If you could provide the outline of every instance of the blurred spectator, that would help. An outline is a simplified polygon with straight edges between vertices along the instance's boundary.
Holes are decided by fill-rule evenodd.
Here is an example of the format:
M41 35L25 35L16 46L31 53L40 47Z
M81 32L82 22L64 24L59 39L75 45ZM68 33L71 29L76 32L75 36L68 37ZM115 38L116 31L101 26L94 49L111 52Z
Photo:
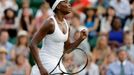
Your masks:
M23 0L21 9L19 9L18 15L19 19L23 13L23 10L26 9L27 9L29 14L32 15L33 15L33 12L31 8L30 7L30 0Z
M32 36L34 32L35 26L34 27L35 23L34 18L33 17L30 13L28 8L24 8L26 9L23 9L22 14L20 20L20 30L24 30L28 32L29 36Z
M100 75L106 75L106 73L108 69L110 64L116 60L116 54L113 52L109 54L104 58L104 63L103 61L102 65L99 66L100 70Z
M126 32L124 36L124 44L121 48L127 51L129 55L130 60L133 62L134 62L134 49L133 40L133 36L132 32Z
M80 20L80 16L76 14L73 14L73 16L71 22L72 22L71 25L70 32L70 36L71 42L75 41L76 39L77 41L80 35L80 33L79 32L84 29L87 30L87 28L83 25L81 25ZM90 46L87 39L86 39L77 47L83 49L86 53L90 53ZM79 65L80 65L84 62L80 62L83 60L83 54L79 53L79 51L75 51L77 52L74 52L74 58L78 58L80 59L76 60L78 62L74 62ZM80 56L82 57L79 57Z
M104 13L102 20L101 18L100 31L102 34L108 34L108 33L111 29L111 25L112 21L115 16L115 11L113 7L109 7L110 8L107 8L105 15Z
M108 8L109 4L109 1L107 0L97 0L95 6L102 6L104 8ZM93 1L95 0L90 0Z
M121 20L117 17L115 17L112 22L111 25L112 29L109 33L109 39L110 43L114 43L115 42L120 44L120 46L123 42L123 35L124 33L122 28L121 27L122 23L121 25Z
M89 8L91 5L90 0L75 0L73 4L72 3L72 8L73 12L78 13L80 16L80 22L83 23L84 23L86 16L83 11L87 8Z
M18 21L16 17L16 11L11 8L9 8L5 10L4 13L4 18L2 20L3 24L2 22L2 27L3 29L7 29L9 33L10 37L15 37L17 33L18 25Z
M104 59L111 51L110 47L108 45L108 40L106 36L100 36L97 41L97 44L93 51L93 62L97 63L95 64L101 65L104 61Z
M82 49L85 50L86 53L90 53L90 47L86 38L82 43L81 41L81 44L77 47ZM80 31L76 31L74 35L74 40L78 40L78 39L80 36Z
M4 16L2 22L3 20L4 25L15 25L16 20L15 22L16 18L16 11L11 8L9 8L4 11Z
M40 10L39 8L36 14L36 18L40 17L44 15L46 15L50 16L54 15L53 11L51 10L48 3L46 2L45 2L41 5Z
M96 14L96 9L94 8L89 8L86 12L86 17L87 17L85 21L85 25L88 29L89 33L91 31L96 31L98 27L99 23L99 20Z
M25 31L21 31L18 33L17 42L11 53L12 53L12 60L15 60L13 59L17 56L15 55L22 53L20 54L24 54L24 55L28 60L29 56L29 52L28 41L28 33Z
M1 30L0 33L0 47L5 47L7 51L8 55L7 54L7 59L10 59L11 55L10 54L13 47L13 46L9 41L8 43L9 36L7 31L5 30Z
M17 11L18 9L18 7L15 2L7 0L0 0L0 21L1 19L4 15L4 11L8 8L11 8Z
M99 75L99 68L96 64L92 62L92 58L91 54L88 54L88 64L86 68L81 72L77 75Z
M92 8L90 8L86 11L86 15L88 16L86 16L85 25L88 29L89 34L88 35L88 39L91 46L94 47L96 43L97 35L97 30L99 27L99 19L96 15L96 11L95 13L96 9Z
M80 16L77 14L73 14L73 16L71 20L71 27L72 25L71 33L71 35L72 33L71 38L73 38L74 41L74 35L76 31L80 31L84 29L87 31L88 29L83 25L82 24L80 21ZM76 40L76 39L75 38L75 40Z
M36 15L37 15L35 19L36 30L37 29L38 30L42 24L42 22L43 24L45 20L50 16L50 11L49 13L50 7L49 9L49 4L45 2L45 3L42 4L40 9L38 10Z
M71 73L69 72L74 72L75 70L76 68L77 70L77 66L78 65L74 64L73 53L68 53L70 54L65 54L63 58L63 63L67 71L67 72Z
M80 65L84 63L83 61L84 61L83 57L84 59L84 54L82 54L79 50L78 52L76 48L76 51L73 52L74 58L76 58L76 60L74 60L74 63L78 65ZM86 39L82 42L81 43L78 47L79 48L83 50L88 54L90 53L90 49L87 39ZM78 31L76 31L74 35L74 39L77 40L78 40L78 39L80 36L80 32ZM77 59L78 58L80 59Z
M18 54L16 57L15 61L15 65L8 68L6 72L6 75L30 75L30 66L27 64L26 63L25 56L22 54Z
M127 52L125 50L121 49L120 48L117 52L118 60L116 61L111 64L110 65L107 72L107 75L134 75L134 64L133 64L129 61L127 59Z
M124 18L129 15L131 10L131 8L128 0L111 0L110 2L110 6L112 6L115 10L116 11L116 15L122 19L126 19ZM125 10L125 11L124 12L124 10Z
M128 17L125 24L124 29L124 31L133 31L134 18L134 10L132 10L130 16L128 16Z
M6 59L7 53L6 49L4 47L0 47L0 75L3 74L4 75L5 74L8 67L12 65L11 62L10 62Z
M8 1L12 1L13 7L12 7L16 12L18 10L18 6L16 2L16 0L10 0Z
M100 15L104 14L106 9L104 8L108 7L109 3L107 0L98 0L95 5L95 7L96 7L98 11L98 15Z

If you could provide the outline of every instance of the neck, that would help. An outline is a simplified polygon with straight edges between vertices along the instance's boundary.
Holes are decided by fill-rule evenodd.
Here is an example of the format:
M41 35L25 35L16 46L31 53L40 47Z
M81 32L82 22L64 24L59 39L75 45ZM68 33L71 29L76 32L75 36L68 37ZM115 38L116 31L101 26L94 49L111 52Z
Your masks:
M126 60L120 60L121 64L122 63Z
M119 29L116 28L115 27L114 31L120 31L122 29L118 28Z
M20 69L23 65L24 64L18 64L18 66Z
M121 2L121 0L117 0L117 2Z
M55 14L56 18L60 21L63 21L63 19L65 15L62 13L57 11L56 16Z
M22 44L18 46L22 47L26 47L26 45L24 44Z
M99 46L98 48L103 50L103 49L107 47L108 46Z

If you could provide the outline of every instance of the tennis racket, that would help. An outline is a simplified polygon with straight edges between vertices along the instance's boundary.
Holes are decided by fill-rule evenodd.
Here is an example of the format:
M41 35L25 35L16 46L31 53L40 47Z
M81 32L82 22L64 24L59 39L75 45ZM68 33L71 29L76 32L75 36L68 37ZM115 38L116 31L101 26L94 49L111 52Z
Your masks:
M83 50L81 48L75 48L75 49L73 49L73 51L70 53L68 53L73 55L73 58L72 59L73 59L74 63L78 61L78 62L85 62L82 64L83 67L80 67L78 68L78 66L80 66L81 65L69 64L69 66L66 67L64 64L65 68L67 68L66 70L67 70L67 72L65 72L64 70L62 70L62 68L61 68L61 63L65 64L63 62L64 62L63 60L65 60L65 56L67 56L65 52L61 57L59 60L58 64L55 67L49 74L49 75L61 75L61 74L74 75L74 74L77 74L79 73L82 71L86 68L86 66L88 65L88 56L87 53ZM61 73L53 73L58 67L61 72ZM75 57L75 55L78 55ZM80 60L80 57L82 60ZM76 67L77 69L74 68ZM83 55L85 55L83 56ZM77 67L76 67L77 66ZM67 69L68 69L68 70ZM75 70L74 70L75 69ZM73 71L72 71L73 70Z

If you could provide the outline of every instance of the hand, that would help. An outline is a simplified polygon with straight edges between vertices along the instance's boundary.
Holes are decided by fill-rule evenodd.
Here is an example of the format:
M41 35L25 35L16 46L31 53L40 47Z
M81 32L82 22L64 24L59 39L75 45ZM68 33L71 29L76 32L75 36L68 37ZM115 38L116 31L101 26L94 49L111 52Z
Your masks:
M84 30L80 31L80 39L84 40L85 39L87 38L87 32L84 28Z
M45 68L44 67L40 67L42 68L39 68L40 72L41 75L49 75Z

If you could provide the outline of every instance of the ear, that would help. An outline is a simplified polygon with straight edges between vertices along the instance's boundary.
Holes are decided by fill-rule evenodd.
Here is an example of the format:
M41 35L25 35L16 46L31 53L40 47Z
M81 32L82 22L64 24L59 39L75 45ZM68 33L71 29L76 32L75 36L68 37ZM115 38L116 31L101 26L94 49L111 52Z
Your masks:
M56 8L59 9L61 8L61 5L59 3Z

